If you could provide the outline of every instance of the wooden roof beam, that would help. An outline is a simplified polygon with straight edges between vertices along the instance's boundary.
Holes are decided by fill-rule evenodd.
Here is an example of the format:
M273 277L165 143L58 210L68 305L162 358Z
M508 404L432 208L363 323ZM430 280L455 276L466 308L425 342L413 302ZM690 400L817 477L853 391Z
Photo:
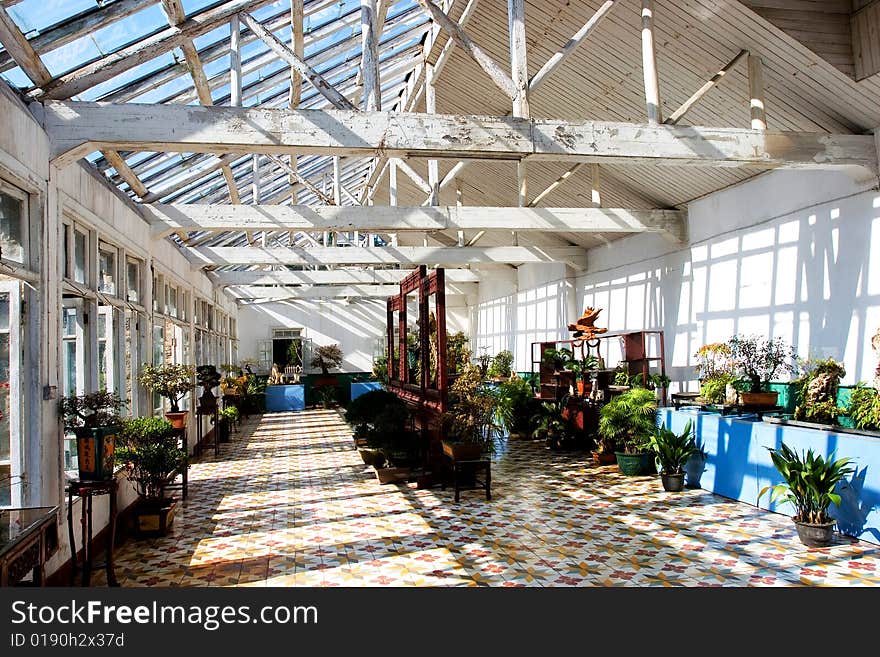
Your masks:
M235 265L364 265L397 264L410 266L431 263L455 265L507 264L542 263L563 262L579 270L586 269L586 251L580 247L539 247L535 246L501 247L381 247L368 248L358 247L268 248L253 247L213 247L181 248L184 254L195 267Z
M674 210L638 210L615 208L530 208L451 206L407 207L375 206L348 206L320 207L277 205L240 206L193 204L157 204L143 206L145 215L152 226L155 236L162 237L181 231L258 231L262 230L391 232L416 231L420 232L498 230L523 232L622 233L654 232L676 234L680 238L686 230L686 212Z
M38 86L43 87L50 83L52 76L40 58L12 18L3 7L0 7L0 41L14 61L31 80Z
M337 268L332 270L303 270L245 271L211 271L210 276L219 286L230 285L343 285L366 284L398 284L414 270L410 269L372 269L368 268L348 269ZM463 284L480 282L480 275L473 270L450 268L446 273L447 282Z
M300 154L475 159L558 161L717 167L790 168L856 170L861 177L877 177L877 155L873 135L838 135L822 133L776 132L736 128L716 128L589 121L578 122L497 117L408 114L335 110L304 110L135 104L120 105L78 102L46 102L43 123L49 135L52 163L62 167L93 151L103 149L160 152L243 152L284 155L293 149Z

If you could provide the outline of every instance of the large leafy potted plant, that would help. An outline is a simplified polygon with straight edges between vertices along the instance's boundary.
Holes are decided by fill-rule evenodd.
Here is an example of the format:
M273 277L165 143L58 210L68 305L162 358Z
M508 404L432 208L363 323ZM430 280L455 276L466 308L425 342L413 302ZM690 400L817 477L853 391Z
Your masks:
M159 418L144 417L128 419L124 422L120 434L121 445L117 453L117 461L124 466L129 479L139 494L139 499L134 509L135 533L140 536L150 536L165 535L172 524L177 506L176 499L165 495L165 487L170 483L172 476L188 466L187 453L178 446L178 441L171 423Z
M102 390L97 392L74 396L61 397L59 408L65 431L74 432L77 440L78 472L80 480L104 481L113 475L114 457L116 438L121 420L119 413L124 404L117 394Z
M498 387L496 394L496 415L498 422L506 428L511 438L519 438L526 437L530 432L530 420L537 413L540 403L535 397L531 385L524 379L515 376L510 379L501 383Z
M648 474L652 469L652 453L649 449L651 439L655 432L657 403L653 392L644 388L634 388L612 398L600 411L599 434L607 440L613 440L617 447L615 455L620 471L626 475L637 475Z
M513 354L508 350L502 350L495 355L490 364L487 373L489 377L498 381L510 378L512 373L511 369L513 361Z
M653 452L660 471L661 479L664 490L671 492L679 492L683 490L685 477L685 467L690 457L699 452L692 427L692 421L688 420L682 432L678 434L664 426L657 428L650 442L650 447Z
M546 401L541 403L537 413L533 416L532 421L535 427L532 433L533 438L544 440L548 448L557 450L564 448L571 438L571 428L563 413L567 401L565 397L562 402Z
M446 437L442 441L442 447L445 454L454 460L469 460L479 458L482 453L493 451L494 437L501 429L496 420L496 399L494 394L482 385L482 372L479 367L471 366L460 375L450 388L450 407L444 416L444 425L446 429Z
M741 380L749 389L740 393L741 402L743 406L755 408L764 408L776 406L778 399L778 392L768 390L768 383L779 374L797 372L794 363L795 354L793 348L780 338L767 339L756 335L735 335L729 342L731 363Z
M145 387L157 393L168 400L170 404L170 410L165 415L175 428L185 428L187 419L187 411L181 411L179 407L180 400L195 387L193 380L196 371L191 365L177 364L164 364L156 366L149 364L144 364L139 379L140 383Z
M864 431L880 431L880 391L863 383L861 383L852 389L847 412L855 428Z
M801 455L783 443L779 449L769 448L773 463L783 480L780 484L763 488L759 493L758 500L769 491L771 504L780 499L791 503L795 510L794 521L799 538L803 544L809 547L825 547L831 544L835 522L828 513L831 503L840 506L841 498L835 491L838 484L853 471L850 458L835 459L833 454L826 458L815 454L811 448Z
M354 439L365 464L374 466L380 483L409 479L413 448L416 443L414 436L409 429L410 413L405 403L394 393L384 390L372 390L358 397L350 402L345 412L345 419L352 426Z
M469 338L464 332L460 331L447 334L447 368L450 375L456 376L465 370L470 364L472 353L468 346Z
M576 391L579 396L586 397L592 390L592 378L594 373L598 366L598 358L593 355L588 355L581 359L572 359L563 366L576 374Z

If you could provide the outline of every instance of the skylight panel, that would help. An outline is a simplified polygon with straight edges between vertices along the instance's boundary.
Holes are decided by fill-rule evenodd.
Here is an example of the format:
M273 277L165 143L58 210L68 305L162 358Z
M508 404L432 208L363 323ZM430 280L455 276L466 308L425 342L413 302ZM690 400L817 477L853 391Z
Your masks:
M46 28L81 12L95 7L97 3L93 0L25 0L7 10L24 34L29 37Z
M154 59L132 68L79 94L77 98L81 100L94 100L102 94L116 89L148 73L156 71L161 68L175 62L175 60L171 53L166 53ZM137 101L143 102L140 97Z
M167 27L167 19L158 4L146 8L128 17L94 32L90 36L103 53L108 53L140 40L147 36Z

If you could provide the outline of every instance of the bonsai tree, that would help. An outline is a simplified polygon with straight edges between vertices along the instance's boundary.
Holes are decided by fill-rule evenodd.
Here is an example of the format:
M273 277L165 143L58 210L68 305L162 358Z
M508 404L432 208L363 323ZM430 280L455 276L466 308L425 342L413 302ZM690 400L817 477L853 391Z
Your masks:
M511 369L513 361L513 354L508 350L502 350L493 358L488 370L488 376L495 378L510 378L511 374Z
M766 390L767 385L773 378L782 373L796 373L796 368L793 363L795 355L793 348L780 338L767 339L756 335L745 336L736 334L728 343L730 350L730 358L734 369L741 379L748 384L749 392L758 393Z
M220 374L214 365L201 365L196 368L196 377L199 385L203 386L203 393L200 399L202 406L206 408L216 406L216 399L212 391L213 388L220 384L221 378Z
M164 498L164 488L170 475L185 465L188 454L179 447L170 422L160 418L144 417L129 419L124 422L120 434L121 445L116 452L117 462L123 464L130 480L141 497L149 501L159 502Z
M839 416L847 411L843 408L838 407L837 400L840 379L846 376L846 371L843 365L831 358L821 360L808 360L801 363L800 368L803 373L801 377L795 381L798 391L799 402L794 412L794 419L826 424L836 424Z
M449 442L477 444L485 451L493 451L493 438L501 429L496 420L496 396L482 386L482 374L480 368L471 366L460 375L450 388L450 410L445 413L444 419L448 428Z
M78 428L92 428L104 426L114 426L119 424L121 420L119 413L124 405L123 401L117 394L102 390L97 392L74 396L62 397L59 404L59 410L66 431L73 431Z
M783 479L782 483L764 488L759 492L758 500L769 491L771 504L780 499L791 503L795 508L794 522L812 525L826 525L826 538L811 537L798 527L800 539L807 545L817 546L830 544L832 521L828 513L831 504L840 505L842 497L834 492L839 482L855 470L849 466L851 459L845 458L834 460L833 454L826 459L809 449L805 454L799 454L783 443L779 449L768 448L774 465Z
M612 398L601 410L598 431L604 442L600 446L604 452L611 444L626 453L635 454L645 452L655 431L657 403L653 392L644 388L634 388Z
M343 354L338 344L324 345L317 347L309 365L314 368L320 368L323 375L327 375L331 369L336 369L341 366L343 359Z
M178 364L166 364L155 366L148 364L144 364L139 379L140 383L147 388L156 392L169 400L172 414L180 412L179 403L187 393L194 388L193 378L196 370L190 365Z
M717 377L731 373L732 369L732 364L730 360L731 352L731 348L729 344L725 343L712 343L701 346L694 355L697 362L695 369L697 376L700 381L705 381Z

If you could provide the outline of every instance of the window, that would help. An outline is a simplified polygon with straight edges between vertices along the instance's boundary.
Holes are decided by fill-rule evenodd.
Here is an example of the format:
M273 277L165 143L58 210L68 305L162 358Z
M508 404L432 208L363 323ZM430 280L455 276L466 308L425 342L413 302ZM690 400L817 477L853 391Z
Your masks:
M167 298L166 314L177 319L178 315L178 309L177 305L178 299L177 292L177 288L170 286L166 287L167 293Z
M88 269L88 237L86 233L77 229L73 229L74 255L74 264L73 262L74 273L73 280L78 283L86 284L88 281L89 270Z
M139 261L132 259L128 259L126 266L126 300L132 303L140 303L140 265Z
M116 253L115 249L109 249L103 245L99 252L99 270L98 291L110 295L116 296L116 281L117 277L116 266Z
M164 282L162 276L158 275L153 278L153 311L159 313L163 312L164 304Z
M11 360L10 304L10 292L2 292L0 296L0 507L11 505L12 477L12 461L11 457L12 435L10 418L11 408L10 402L11 394L10 388Z
M85 302L82 298L68 297L63 299L62 320L62 393L66 397L85 393L87 373L86 369L87 363L86 354L88 325L85 321ZM78 465L75 435L71 433L64 436L64 469L75 476Z
M28 265L27 250L27 226L28 198L25 192L4 183L0 183L0 253L3 259L16 262L24 265Z

